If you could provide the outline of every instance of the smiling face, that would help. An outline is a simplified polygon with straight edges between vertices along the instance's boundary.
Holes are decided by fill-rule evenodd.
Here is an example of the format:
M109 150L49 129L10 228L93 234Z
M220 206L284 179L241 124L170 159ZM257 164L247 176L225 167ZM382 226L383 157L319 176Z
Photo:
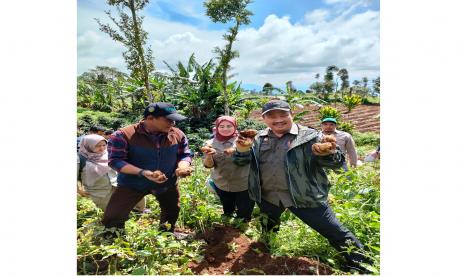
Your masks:
M101 141L95 145L94 150L95 153L102 153L106 150L107 146L107 142L103 140Z
M292 127L293 120L290 112L281 110L273 110L268 112L263 115L263 119L266 125L271 128L272 132L276 134L284 134L288 132Z
M218 126L217 131L218 131L220 135L227 137L228 137L234 134L235 130L236 130L233 124L227 121L222 121Z
M333 133L336 129L336 124L332 122L324 122L321 124L322 128L322 129L325 134L329 133Z

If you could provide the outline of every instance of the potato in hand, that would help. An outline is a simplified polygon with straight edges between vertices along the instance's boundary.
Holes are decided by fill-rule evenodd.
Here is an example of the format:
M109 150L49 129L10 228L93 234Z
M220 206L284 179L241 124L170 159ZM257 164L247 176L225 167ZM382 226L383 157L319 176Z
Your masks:
M157 170L153 172L151 177L149 179L155 182L160 184L165 182L168 179L164 173L159 170Z
M204 154L211 155L215 154L216 152L216 151L211 145L207 145L203 147L202 146L201 150Z
M322 139L322 142L325 142L336 143L336 139L334 135L324 135Z
M177 177L183 177L191 175L193 171L193 168L189 166L190 167L177 168L175 172Z
M254 129L247 129L239 132L240 136L247 138L254 138L258 133L258 131Z
M327 142L323 143L316 143L312 145L312 150L315 155L320 156L325 156L331 154L332 154L335 152L335 148L333 148L333 143Z

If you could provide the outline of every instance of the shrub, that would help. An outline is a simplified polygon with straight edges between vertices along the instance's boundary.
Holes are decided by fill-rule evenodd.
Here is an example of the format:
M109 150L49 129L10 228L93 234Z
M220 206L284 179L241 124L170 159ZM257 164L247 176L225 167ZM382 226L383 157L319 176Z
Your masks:
M249 118L247 119L238 121L238 130L251 129L261 130L266 128L266 125L260 121Z
M191 148L192 153L200 152L200 149L204 144L206 140L210 139L212 132L209 130L205 128L200 128L195 131L197 132L185 132L186 135L188 139L189 145L190 150Z
M380 138L379 134L370 132L361 133L359 132L354 132L353 134L353 138L357 146L370 145L376 147L380 142Z
M321 120L324 118L330 117L334 118L338 121L340 121L340 117L341 117L340 113L336 108L329 106L324 106L318 110L320 114L319 119Z
M343 131L347 132L351 134L353 134L354 129L354 125L349 121L343 121L338 124L337 129Z
M141 115L137 115L129 113L120 113L114 112L106 113L108 112L95 111L88 109L82 108L78 108L77 119L78 123L78 127L82 129L85 133L93 125L98 124L102 126L107 129L111 129L115 130L124 126L135 123L140 119Z
M358 105L362 102L362 98L359 96L355 94L348 96L344 96L343 100L343 104L348 108L348 112L350 112L354 107Z

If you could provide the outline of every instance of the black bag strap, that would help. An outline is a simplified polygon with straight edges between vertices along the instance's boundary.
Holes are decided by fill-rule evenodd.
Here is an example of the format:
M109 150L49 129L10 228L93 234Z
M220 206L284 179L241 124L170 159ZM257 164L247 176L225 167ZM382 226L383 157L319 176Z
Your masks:
M79 154L78 153L79 159L79 170L77 178L80 182L81 178L81 174L83 169L86 164L87 160L83 155Z

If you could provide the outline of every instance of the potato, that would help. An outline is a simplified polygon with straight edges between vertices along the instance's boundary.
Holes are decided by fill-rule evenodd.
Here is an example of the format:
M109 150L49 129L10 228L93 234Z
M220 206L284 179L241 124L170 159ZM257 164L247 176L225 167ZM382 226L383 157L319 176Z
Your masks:
M152 177L156 179L158 181L166 181L167 179L166 175L162 172L158 170L156 170L155 172L154 170Z
M254 138L258 133L258 131L254 129L247 129L239 132L240 136L248 138Z
M213 149L211 145L207 145L202 147L201 146L201 150L204 154L205 153L212 151L210 150Z
M336 142L336 138L332 135L325 135L322 140L322 142L334 142L334 143Z
M183 168L180 168L176 169L176 175L182 177L191 175L192 171L193 173L193 168L191 167L187 167Z
M160 171L158 170L156 170L155 172L154 170L152 177L157 178L161 176L162 175L164 174Z
M253 140L249 138L250 139L238 139L236 143L241 146L246 147L248 147L252 145L253 144Z
M318 148L320 152L327 152L331 150L332 148L332 143L328 142L324 142L326 143L318 143Z

